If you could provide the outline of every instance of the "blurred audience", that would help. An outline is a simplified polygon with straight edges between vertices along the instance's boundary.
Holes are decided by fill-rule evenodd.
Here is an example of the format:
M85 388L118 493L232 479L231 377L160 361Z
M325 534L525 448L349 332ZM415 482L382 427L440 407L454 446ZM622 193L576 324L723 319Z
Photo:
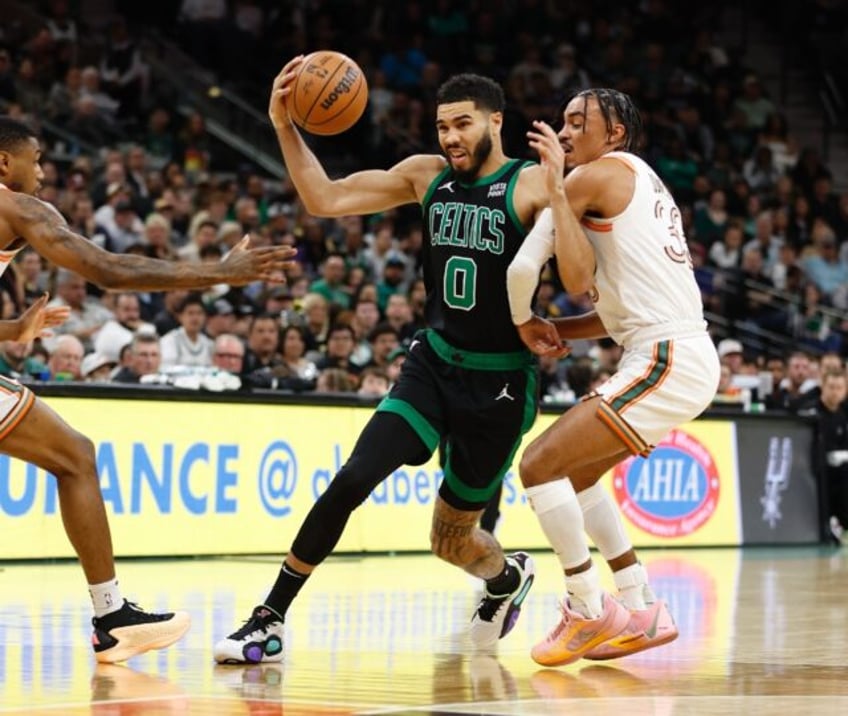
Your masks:
M411 153L439 151L432 123L437 85L452 73L472 69L502 81L508 98L504 135L508 154L533 160L523 135L532 118L553 119L564 96L591 86L615 86L634 95L647 129L644 153L676 196L702 294L726 371L716 397L749 390L770 407L794 410L819 394L813 367L819 354L843 358L848 351L848 192L840 192L821 153L770 94L766 75L745 64L747 58L722 44L717 11L679 19L667 2L620 6L611 20L603 5L578 9L549 3L503 5L497 17L487 5L463 7L442 3L414 11L377 5L352 15L334 6L299 10L294 24L254 3L239 3L231 16L227 3L185 3L150 15L147 31L162 33L181 43L212 78L261 108L267 97L266 67L276 68L285 47L303 47L314 31L336 39L361 62L373 89L369 109L358 127L315 146L332 152L340 166L389 166ZM297 248L299 257L284 286L259 283L240 289L217 285L197 296L184 291L105 294L68 271L57 271L31 252L21 252L0 286L4 316L14 316L46 289L73 311L66 325L30 346L0 346L0 372L45 378L62 334L78 338L88 355L84 378L118 361L128 342L134 346L116 372L123 378L154 372L138 362L138 351L153 353L154 344L135 345L140 330L154 330L161 338L159 366L217 366L246 378L247 387L357 391L376 380L366 366L385 371L391 385L415 331L423 327L426 296L420 270L422 219L413 209L324 220L307 215L290 183L245 162L213 137L200 106L178 115L168 82L155 81L136 16L93 16L87 7L52 2L41 30L11 32L0 49L0 95L7 112L34 120L37 112L79 137L57 136L45 121L43 198L64 214L72 227L111 251L140 253L167 261L218 260L247 234L254 245L286 242ZM570 357L541 362L544 401L576 401L616 368L621 349L610 341L574 341ZM591 309L589 296L568 296L550 269L537 292L537 312L547 317L575 315ZM233 51L250 49L249 71L228 61Z
M112 381L116 383L139 383L142 377L155 374L159 372L161 361L160 339L157 335L143 332L134 335L129 348L125 365L119 368L112 376Z

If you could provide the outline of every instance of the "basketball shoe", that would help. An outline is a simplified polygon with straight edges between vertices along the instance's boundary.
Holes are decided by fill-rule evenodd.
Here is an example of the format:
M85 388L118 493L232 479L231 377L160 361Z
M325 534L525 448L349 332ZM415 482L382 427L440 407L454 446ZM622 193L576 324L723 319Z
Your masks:
M122 661L150 650L164 648L174 643L186 633L190 626L190 618L187 612L161 613L149 613L144 611L137 605L126 600L120 610L92 619L93 630L92 643L97 661L101 663L112 663Z
M531 656L536 662L544 666L560 666L574 662L599 645L621 633L627 626L630 620L630 612L617 600L608 594L602 593L602 615L596 619L589 619L571 609L567 601L560 606L562 615L559 623L544 640L535 645L531 651Z
M284 619L265 604L255 607L250 617L241 628L216 643L213 650L215 661L224 664L254 664L264 662L283 662Z
M679 632L664 600L658 599L643 610L630 610L630 622L621 633L584 654L584 658L592 660L608 660L633 654L668 643L677 638Z
M522 604L533 583L535 572L534 563L530 555L524 552L517 552L506 556L507 562L518 570L519 582L515 590L507 595L492 595L486 590L472 619L470 633L472 643L476 649L490 648L511 631L517 621Z

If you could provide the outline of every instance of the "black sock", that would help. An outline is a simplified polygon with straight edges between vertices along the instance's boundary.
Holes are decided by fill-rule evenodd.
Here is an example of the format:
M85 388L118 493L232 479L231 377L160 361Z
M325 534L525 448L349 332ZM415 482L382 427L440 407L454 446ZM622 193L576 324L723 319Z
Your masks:
M508 595L517 588L520 582L520 576L518 570L514 566L510 565L509 561L505 559L505 564L502 572L490 579L486 580L486 587L489 594L495 596L501 596Z
M292 601L310 575L301 573L292 568L285 560L276 581L263 604L275 610L283 619Z

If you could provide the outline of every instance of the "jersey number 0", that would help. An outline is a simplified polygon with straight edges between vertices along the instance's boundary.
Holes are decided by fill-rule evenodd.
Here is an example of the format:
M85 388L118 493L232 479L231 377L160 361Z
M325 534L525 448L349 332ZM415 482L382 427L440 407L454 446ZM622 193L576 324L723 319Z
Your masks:
M450 308L467 311L473 309L476 304L476 287L477 267L475 261L470 257L454 256L449 258L445 265L443 294L445 302Z

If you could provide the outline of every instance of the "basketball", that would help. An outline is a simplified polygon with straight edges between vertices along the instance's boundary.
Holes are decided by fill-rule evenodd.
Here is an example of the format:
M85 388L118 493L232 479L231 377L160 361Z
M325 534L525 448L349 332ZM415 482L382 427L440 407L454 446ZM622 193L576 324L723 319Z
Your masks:
M365 109L368 97L368 88L364 74L358 64L342 53L330 50L323 50L312 53L305 57L294 80L288 104L291 117L296 124L310 133L318 135L334 135L346 131L358 121Z

